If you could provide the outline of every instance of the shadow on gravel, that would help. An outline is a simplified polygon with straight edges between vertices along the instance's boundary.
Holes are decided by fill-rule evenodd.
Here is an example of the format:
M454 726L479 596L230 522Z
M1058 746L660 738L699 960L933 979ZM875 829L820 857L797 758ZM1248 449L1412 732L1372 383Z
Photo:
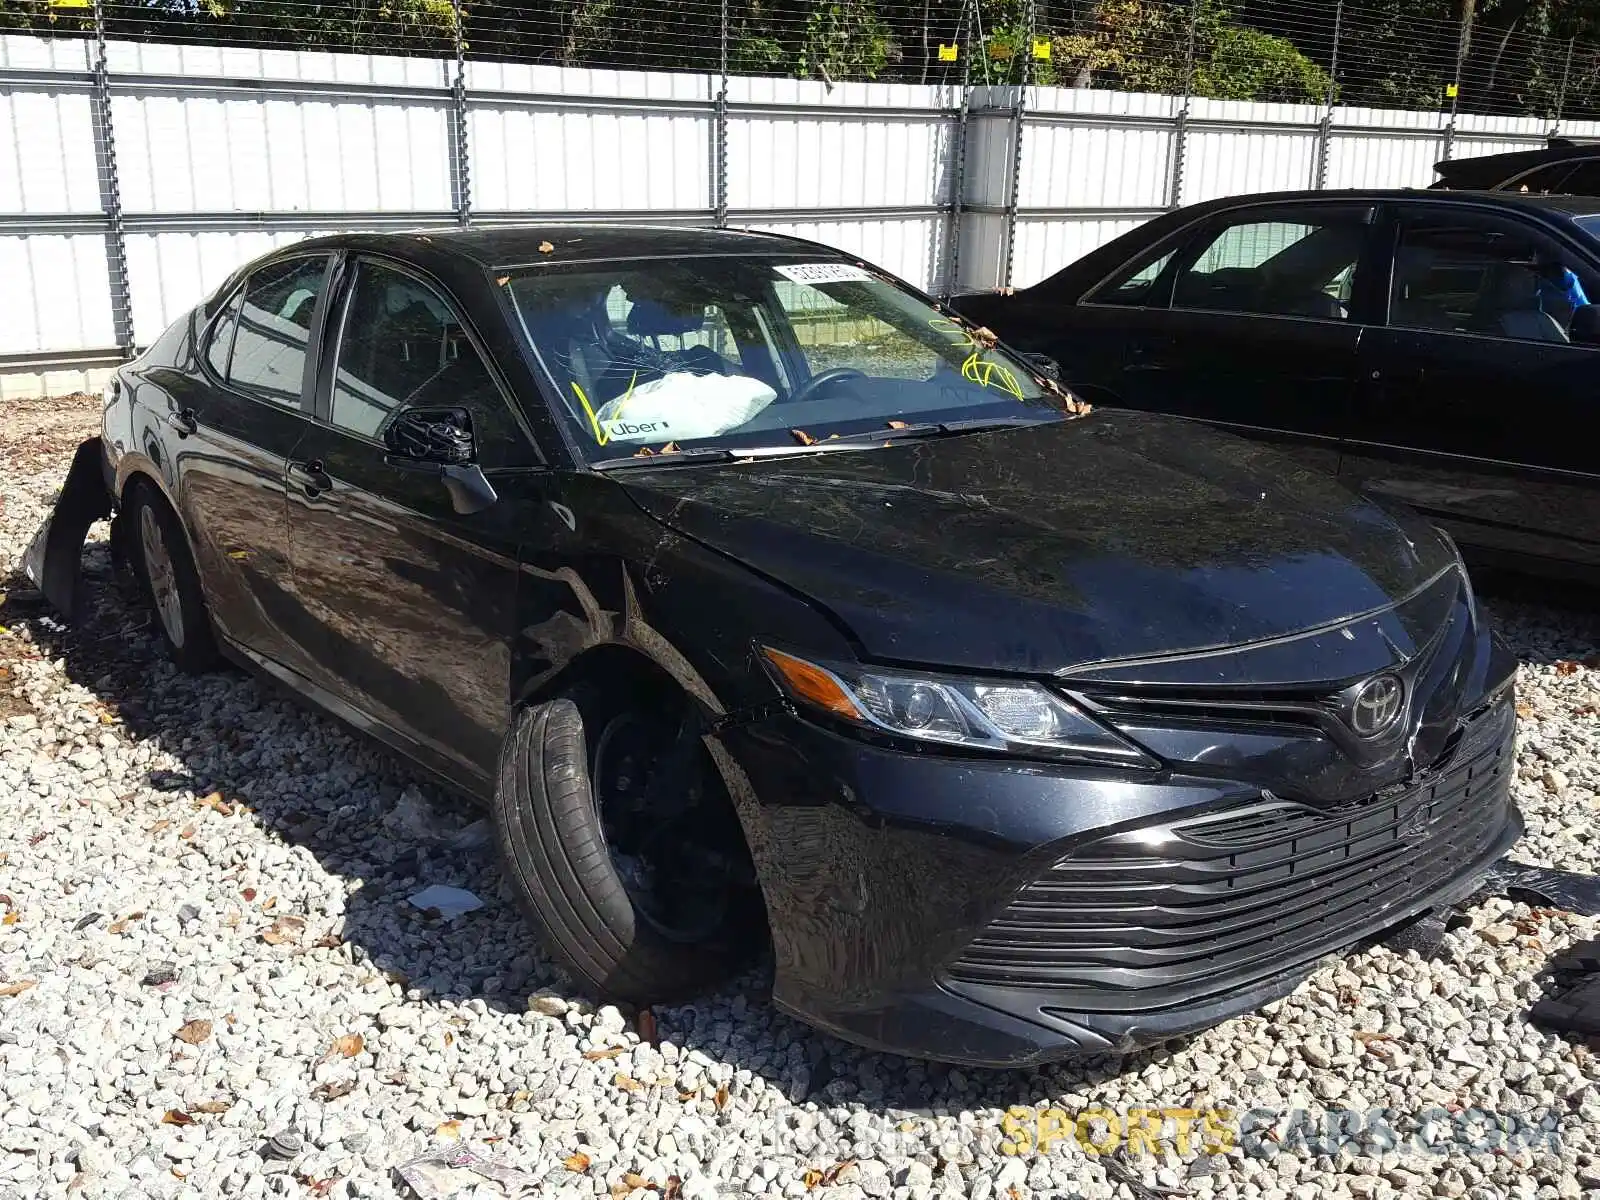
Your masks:
M1569 580L1538 578L1499 568L1473 565L1470 572L1478 595L1520 661L1529 665L1551 665L1560 661L1586 661L1600 656L1600 584Z
M258 825L312 854L324 871L363 881L347 898L338 934L358 961L403 982L416 1002L478 999L499 1011L522 1012L530 992L547 985L573 995L568 978L540 947L502 883L492 843L458 847L452 840L484 814L474 806L417 780L399 758L270 682L231 668L201 677L183 676L169 665L142 597L128 573L114 570L106 542L91 542L84 554L83 608L76 625L66 626L20 573L4 581L0 623L27 631L36 646L113 712L136 743L155 743L179 760L179 768L148 773L151 788L244 802ZM1161 1051L1089 1059L1023 1072L957 1068L866 1052L785 1016L771 1005L769 964L694 1003L655 1008L657 1037L758 1076L796 1102L859 1104L882 1112L913 1114L1029 1104L1142 1069L1165 1056ZM432 884L466 888L483 900L486 908L449 923L408 905L407 897Z

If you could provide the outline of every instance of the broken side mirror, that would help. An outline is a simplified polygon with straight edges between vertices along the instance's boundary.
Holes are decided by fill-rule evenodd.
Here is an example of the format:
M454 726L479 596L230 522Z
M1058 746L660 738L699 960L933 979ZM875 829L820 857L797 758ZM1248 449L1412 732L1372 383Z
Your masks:
M1600 347L1600 307L1592 304L1578 306L1574 311L1569 328L1569 339L1575 344Z
M443 482L457 514L469 515L482 511L497 501L497 494L477 463L477 451L470 414L462 408L403 408L392 416L381 431L386 464L395 469L432 475Z

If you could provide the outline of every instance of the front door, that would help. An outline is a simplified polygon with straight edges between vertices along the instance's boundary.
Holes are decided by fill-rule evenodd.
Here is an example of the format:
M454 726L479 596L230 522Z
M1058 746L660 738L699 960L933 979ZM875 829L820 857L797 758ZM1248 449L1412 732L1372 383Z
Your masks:
M1509 217L1446 206L1417 206L1399 218L1387 327L1372 330L1362 342L1361 369L1364 381L1340 473L1369 492L1401 500L1447 528L1463 543L1488 550L1600 565L1600 473L1587 432L1592 427L1600 349L1571 341L1573 299L1600 298L1600 275L1579 255L1531 224Z
M1361 205L1304 204L1239 210L1223 214L1166 265L1147 293L1149 300L1129 315L1119 395L1131 407L1195 418L1274 444L1331 473L1337 469L1339 441L1347 421L1356 379L1356 353L1363 329L1357 305L1364 257L1371 241L1372 208ZM1113 303L1127 285L1114 279L1098 302Z
M484 359L439 289L394 265L360 258L343 287L333 344L319 383L318 419L298 448L289 468L290 543L295 578L309 617L308 650L315 663L313 681L428 764L473 791L487 792L507 719L519 537L529 522L527 491L538 459ZM460 515L439 478L389 462L383 439L386 423L402 410L464 409L469 415L478 463L505 498L476 513Z
M321 254L280 259L257 268L226 302L197 342L197 362L182 388L164 380L166 443L173 451L178 503L184 514L212 616L226 638L265 658L299 668L294 630L298 607L291 583L284 484L287 461L309 424L307 397L313 333L325 295L330 256Z

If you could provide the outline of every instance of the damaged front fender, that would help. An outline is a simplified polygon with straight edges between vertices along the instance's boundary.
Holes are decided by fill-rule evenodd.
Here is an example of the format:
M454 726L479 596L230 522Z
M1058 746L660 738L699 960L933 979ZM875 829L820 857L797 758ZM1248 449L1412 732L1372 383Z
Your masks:
M23 573L41 592L49 603L70 619L76 615L82 549L91 524L112 514L112 498L106 483L103 445L98 437L79 444L66 479L52 511L36 533L22 558Z

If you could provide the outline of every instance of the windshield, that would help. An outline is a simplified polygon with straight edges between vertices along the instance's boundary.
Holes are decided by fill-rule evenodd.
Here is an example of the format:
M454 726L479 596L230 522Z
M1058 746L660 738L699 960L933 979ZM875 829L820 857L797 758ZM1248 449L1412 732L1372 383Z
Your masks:
M1060 419L1061 401L1045 394L1028 369L967 328L875 272L837 260L731 256L522 269L500 277L526 335L562 397L557 410L590 462L643 453L710 447L744 450L793 449L867 431L930 423Z

